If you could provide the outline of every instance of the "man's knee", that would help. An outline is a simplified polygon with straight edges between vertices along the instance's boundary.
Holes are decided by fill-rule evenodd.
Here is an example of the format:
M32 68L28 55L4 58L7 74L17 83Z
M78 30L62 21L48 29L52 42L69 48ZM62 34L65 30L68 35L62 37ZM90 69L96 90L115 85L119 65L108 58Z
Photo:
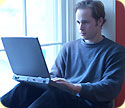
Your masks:
M24 104L31 103L28 101L32 101L31 102L36 99L41 95L42 91L41 89L35 87L28 84L22 83L17 84L12 90L11 90L3 96L2 95L1 101L4 105L8 107L12 106L16 106L16 104L21 104L26 103Z

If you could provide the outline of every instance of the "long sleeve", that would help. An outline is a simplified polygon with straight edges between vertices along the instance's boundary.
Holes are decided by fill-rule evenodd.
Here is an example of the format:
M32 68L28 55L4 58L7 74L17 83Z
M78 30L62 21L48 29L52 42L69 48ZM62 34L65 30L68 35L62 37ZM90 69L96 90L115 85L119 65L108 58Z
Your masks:
M64 78L72 83L77 83L82 85L81 91L80 92L80 96L86 99L93 101L104 102L113 100L119 93L121 89L123 81L125 70L125 49L111 41L106 38L104 38L104 40L99 43L93 45L89 44L90 45L83 44L81 40L74 41L64 45L63 49L60 52L58 56L52 69L52 76L54 76L54 75L58 77Z
M66 55L65 50L65 44L59 53L56 59L54 64L51 69L50 73L51 77L58 77L63 78L64 77L65 67L66 67L65 64L64 56L66 56L65 53Z
M81 86L82 84L82 88L80 94L80 95L85 98L91 100L103 102L104 101L108 101L112 100L117 96L121 89L123 81L125 70L125 54L124 52L120 52L113 55L107 60L104 73L102 79L100 81L93 83L82 83Z

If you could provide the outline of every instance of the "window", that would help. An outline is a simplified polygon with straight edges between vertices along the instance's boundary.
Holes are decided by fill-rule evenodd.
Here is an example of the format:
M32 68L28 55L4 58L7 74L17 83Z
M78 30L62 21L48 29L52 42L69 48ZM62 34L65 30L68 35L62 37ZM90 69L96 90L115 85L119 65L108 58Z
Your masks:
M23 4L22 0L1 0L0 3L0 37L3 36L12 36L23 35L24 33L24 23L23 16L24 18L23 9ZM2 43L0 40L0 49L3 49Z
M24 16L23 9L23 4L22 0L0 0L0 37L5 36L15 36L24 35L24 19L23 21ZM12 74L11 70L12 71L10 66L5 52L2 44L1 39L0 40L0 96L1 96L13 87L17 82L13 80L12 79Z
M27 26L27 30L26 35L29 36L37 36L41 44L41 46L45 53L44 52L45 57L49 70L50 70L55 59L60 48L63 43L62 40L61 31L61 8L60 10L61 4L61 0L30 0L26 0L26 16L27 22L26 20ZM51 56L49 55L50 53L51 55Z
M73 21L72 18L68 17L69 16L73 17L72 16L69 12L68 7L69 9L69 4L71 5L73 4L73 0L24 0L0 0L0 37L7 36L33 36L38 37L39 40L43 51L46 62L49 69L50 70L61 47L66 41L72 40L71 36L73 31L74 30L70 28L73 27L70 23ZM14 85L19 83L11 79L13 74L6 55L1 40L0 41L0 96L1 96L11 89Z

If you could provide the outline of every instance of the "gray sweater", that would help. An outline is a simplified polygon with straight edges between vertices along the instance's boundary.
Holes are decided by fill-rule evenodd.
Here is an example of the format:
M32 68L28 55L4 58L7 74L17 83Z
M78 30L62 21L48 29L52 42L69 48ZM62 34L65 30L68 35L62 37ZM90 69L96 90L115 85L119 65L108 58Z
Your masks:
M64 46L60 52L52 68L51 73L51 74L56 76L59 77L64 78L73 83L79 83L83 86L82 87L80 94L81 97L90 101L93 102L99 106L105 106L105 103L111 103L111 102L119 93L123 83L123 81L125 70L125 48L108 39L104 37L104 39L98 43L94 44L87 44L81 39L76 40L68 43L64 45Z

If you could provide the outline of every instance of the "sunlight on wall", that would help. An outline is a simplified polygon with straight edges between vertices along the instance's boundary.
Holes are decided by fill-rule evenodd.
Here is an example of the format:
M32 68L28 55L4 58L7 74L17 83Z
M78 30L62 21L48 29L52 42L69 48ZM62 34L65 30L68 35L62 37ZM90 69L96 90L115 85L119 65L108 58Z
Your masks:
M1 5L7 0L0 0L0 5Z

